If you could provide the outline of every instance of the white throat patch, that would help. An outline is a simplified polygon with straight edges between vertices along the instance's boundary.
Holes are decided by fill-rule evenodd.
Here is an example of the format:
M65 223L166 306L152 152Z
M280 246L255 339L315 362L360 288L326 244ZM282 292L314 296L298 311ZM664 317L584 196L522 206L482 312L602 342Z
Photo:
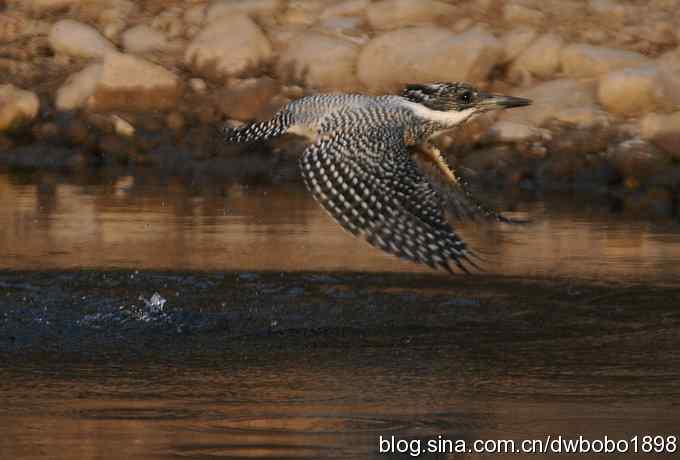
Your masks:
M445 111L433 110L423 105L406 100L404 100L402 104L412 110L414 114L415 114L421 118L444 125L448 128L453 128L465 122L479 112L476 112L475 108L470 108L460 111Z

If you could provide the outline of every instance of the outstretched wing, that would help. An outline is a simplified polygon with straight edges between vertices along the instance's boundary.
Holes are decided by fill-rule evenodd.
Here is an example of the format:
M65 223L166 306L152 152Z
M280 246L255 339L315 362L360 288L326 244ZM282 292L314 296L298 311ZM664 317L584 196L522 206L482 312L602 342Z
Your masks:
M315 198L343 227L356 235L364 237L370 244L399 257L452 271L451 264L456 264L462 271L467 271L465 264L476 265L469 259L470 251L446 220L443 213L441 199L417 168L404 141L403 127L393 126L364 127L352 132L332 131L322 135L318 141L306 149L301 158L300 165L305 182Z
M291 116L287 111L281 110L275 117L270 120L259 122L252 122L241 126L235 127L224 124L218 128L219 133L221 134L225 142L232 143L245 143L264 140L284 134L289 128L291 121Z

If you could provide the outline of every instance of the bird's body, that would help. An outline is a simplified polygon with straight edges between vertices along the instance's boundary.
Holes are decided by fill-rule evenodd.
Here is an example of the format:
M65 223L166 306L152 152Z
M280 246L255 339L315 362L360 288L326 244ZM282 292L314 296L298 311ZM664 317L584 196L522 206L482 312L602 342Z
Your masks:
M354 234L363 236L369 243L393 255L451 271L451 263L466 271L464 263L475 264L469 259L470 252L465 243L460 239L447 219L446 211L458 217L472 216L480 212L504 220L501 216L479 205L448 166L438 149L429 142L432 137L458 126L478 113L496 108L528 105L528 100L502 96L488 95L464 84L437 83L429 85L409 85L401 95L371 96L356 94L332 94L308 96L292 102L280 110L272 120L252 123L241 128L224 130L226 139L232 142L246 142L265 139L288 133L302 135L313 141L301 155L300 166L305 183L315 198L339 224Z

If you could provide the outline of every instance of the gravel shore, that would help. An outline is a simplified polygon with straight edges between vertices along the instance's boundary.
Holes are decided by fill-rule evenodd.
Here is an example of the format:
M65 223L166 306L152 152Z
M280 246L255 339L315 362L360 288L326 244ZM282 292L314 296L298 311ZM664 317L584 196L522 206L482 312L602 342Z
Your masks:
M673 204L680 195L680 33L674 26L680 19L680 1L550 0L463 1L407 0L252 0L248 1L6 0L0 15L0 164L25 167L81 168L88 165L169 166L182 170L186 165L251 154L242 147L222 145L214 128L223 122L269 118L281 105L307 94L341 90L375 94L395 92L406 82L468 81L486 89L531 98L536 102L531 107L482 117L454 134L438 139L453 166L503 185L533 190L585 187L654 195ZM281 161L293 161L303 145L290 137L261 146Z

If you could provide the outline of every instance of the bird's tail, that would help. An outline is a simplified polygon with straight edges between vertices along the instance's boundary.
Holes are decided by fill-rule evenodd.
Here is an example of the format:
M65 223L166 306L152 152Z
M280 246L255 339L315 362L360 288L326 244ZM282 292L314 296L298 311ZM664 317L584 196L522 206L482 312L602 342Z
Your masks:
M238 127L234 127L223 125L220 130L224 140L229 143L246 143L263 140L282 135L286 132L290 125L290 117L283 113L279 113L273 119L262 122L254 122Z

